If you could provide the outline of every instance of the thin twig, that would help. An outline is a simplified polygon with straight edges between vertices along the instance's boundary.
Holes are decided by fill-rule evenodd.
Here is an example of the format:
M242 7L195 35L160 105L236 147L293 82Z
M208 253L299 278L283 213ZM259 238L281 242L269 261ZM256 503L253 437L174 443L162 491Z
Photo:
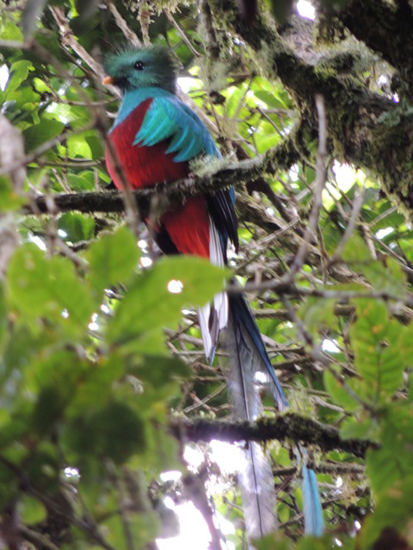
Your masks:
M194 55L195 57L199 57L200 55L199 53L194 47L181 27L177 22L170 11L170 10L165 8L163 11L168 19L175 28L182 38L185 43Z
M104 79L105 73L102 67L85 49L76 39L70 26L63 7L57 6L49 6L49 8L58 25L62 40L62 44L69 48L73 49L80 58L87 63L87 64L100 79ZM108 87L113 95L120 97L120 91L114 86L110 85Z
M23 537L32 544L36 544L36 548L44 548L48 550L59 550L59 547L54 544L49 538L41 533L22 524L18 525L18 530Z
M43 143L35 149L29 154L22 158L17 160L8 166L0 167L0 176L6 175L15 170L26 166L35 160L49 150L59 144L67 140L68 138L86 131L94 127L93 125L88 125L85 127L74 130L66 131L52 139L49 140Z
M287 277L293 279L300 270L304 264L310 242L315 239L317 226L322 205L322 194L326 180L327 135L325 105L323 95L317 94L315 100L318 116L318 148L316 166L316 182L312 208L302 243L291 266L291 270Z
M131 30L127 23L121 15L117 9L113 1L111 0L106 0L107 5L115 20L117 25L122 32L129 43L137 47L141 47L142 46L141 42L136 33Z
M340 258L343 251L346 245L352 236L357 223L358 218L362 207L364 198L365 186L363 186L353 202L353 206L350 218L343 236L337 246L332 257L329 262L330 264L336 261Z

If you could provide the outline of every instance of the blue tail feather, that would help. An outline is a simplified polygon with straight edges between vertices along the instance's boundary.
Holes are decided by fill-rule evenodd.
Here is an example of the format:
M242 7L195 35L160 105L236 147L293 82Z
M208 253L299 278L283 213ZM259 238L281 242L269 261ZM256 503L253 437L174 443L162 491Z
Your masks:
M269 358L259 330L251 312L244 298L241 294L229 296L229 307L231 314L240 326L246 332L253 343L258 354L261 360L255 367L256 371L264 372L270 379L272 392L280 410L284 410L288 405L287 399Z
M325 528L321 503L319 493L316 475L314 470L307 468L305 463L302 467L303 481L304 518L305 528L305 533L317 536L321 536L323 533Z
M243 311L242 297L229 298L229 315L228 326L224 336L224 344L228 354L229 367L226 371L227 382L230 396L237 419L252 421L264 413L256 379L257 365L261 363L261 359L251 335L244 325L244 317L239 315ZM261 537L276 529L276 523L275 509L276 497L271 465L266 454L258 443L250 442L245 446L241 460L242 466L239 474L245 521L249 538L256 538Z

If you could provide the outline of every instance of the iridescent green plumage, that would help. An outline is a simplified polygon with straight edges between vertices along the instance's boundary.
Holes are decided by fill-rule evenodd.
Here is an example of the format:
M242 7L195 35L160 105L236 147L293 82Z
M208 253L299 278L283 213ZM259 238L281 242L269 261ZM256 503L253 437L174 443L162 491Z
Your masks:
M127 48L109 56L108 57L105 64L105 70L113 79L115 85L119 86L123 92L139 88L156 87L165 89L172 93L176 93L176 75L177 71L176 64L170 52L165 48L157 46L146 48ZM142 65L142 69L138 68Z

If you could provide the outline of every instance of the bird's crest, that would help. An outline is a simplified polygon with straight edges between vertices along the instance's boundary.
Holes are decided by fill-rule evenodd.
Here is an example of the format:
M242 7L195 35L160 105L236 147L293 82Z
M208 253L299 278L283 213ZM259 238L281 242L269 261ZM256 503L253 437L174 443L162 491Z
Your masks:
M153 46L144 48L129 47L124 48L108 56L105 63L105 69L110 78L111 82L116 85L124 92L135 89L149 87L157 87L165 89L173 93L176 91L176 80L177 66L169 50L161 46Z

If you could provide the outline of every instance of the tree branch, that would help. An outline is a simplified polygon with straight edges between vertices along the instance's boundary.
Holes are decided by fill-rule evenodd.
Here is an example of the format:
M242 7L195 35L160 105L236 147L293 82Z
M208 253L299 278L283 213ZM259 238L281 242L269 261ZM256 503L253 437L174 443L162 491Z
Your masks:
M358 478L361 476L366 477L365 465L354 463L344 463L329 461L317 463L310 460L307 464L307 467L318 473L326 473L334 475L346 475ZM292 467L278 468L273 468L272 472L274 476L290 476L296 473L298 469L297 465Z
M410 165L413 154L413 113L401 103L399 104L384 96L373 92L354 78L340 78L332 68L326 67L323 63L307 62L297 54L282 38L264 15L259 16L254 23L244 21L235 15L235 6L228 3L224 4L215 0L212 4L216 24L238 33L258 57L260 66L269 78L278 77L297 102L308 129L307 142L315 141L317 137L317 122L313 102L314 96L319 93L324 96L328 113L329 147L334 157L370 170L382 183L385 191L409 217L413 214L413 176ZM313 58L317 60L315 52Z
M0 114L0 166L5 167L8 172L13 189L16 197L21 196L25 177L25 170L23 166L19 166L21 159L24 158L24 144L23 137L19 130L11 124L7 118L2 114ZM0 215L0 279L3 279L6 272L8 263L10 258L19 244L19 237L16 230L14 217L11 212L5 212ZM18 165L16 169L12 167Z
M149 201L153 196L163 192L171 200L181 200L186 196L201 193L215 192L230 186L239 187L244 183L257 178L266 173L273 173L281 169L288 169L296 160L297 153L293 144L293 137L288 137L286 140L273 149L269 150L263 155L234 164L230 164L213 173L166 184L161 183L153 187L133 192L134 196L141 202L143 209L145 201ZM91 193L59 194L55 196L55 203L61 211L77 210L83 212L120 212L124 210L119 192L104 192L100 193L90 192ZM24 209L25 214L47 213L44 197L40 196L35 198L37 212L28 205ZM272 229L276 228L275 223Z
M338 450L352 454L363 459L368 448L377 448L377 444L371 441L352 439L341 440L338 428L323 424L309 418L293 413L287 413L273 419L265 418L259 419L255 422L225 422L201 419L197 420L175 420L170 425L170 430L175 437L180 438L184 437L193 442L218 440L228 442L252 441L263 442L275 439L279 441L291 440L297 443L303 443L309 445L316 445L325 451Z
M400 72L400 76L409 84L410 89L413 85L413 75L411 70L413 55L413 44L411 38L411 33L413 26L413 10L407 1L400 2L396 5L380 0L354 0L346 5L345 9L338 12L336 16L350 31L358 40L362 41L373 51L378 53L389 63Z

